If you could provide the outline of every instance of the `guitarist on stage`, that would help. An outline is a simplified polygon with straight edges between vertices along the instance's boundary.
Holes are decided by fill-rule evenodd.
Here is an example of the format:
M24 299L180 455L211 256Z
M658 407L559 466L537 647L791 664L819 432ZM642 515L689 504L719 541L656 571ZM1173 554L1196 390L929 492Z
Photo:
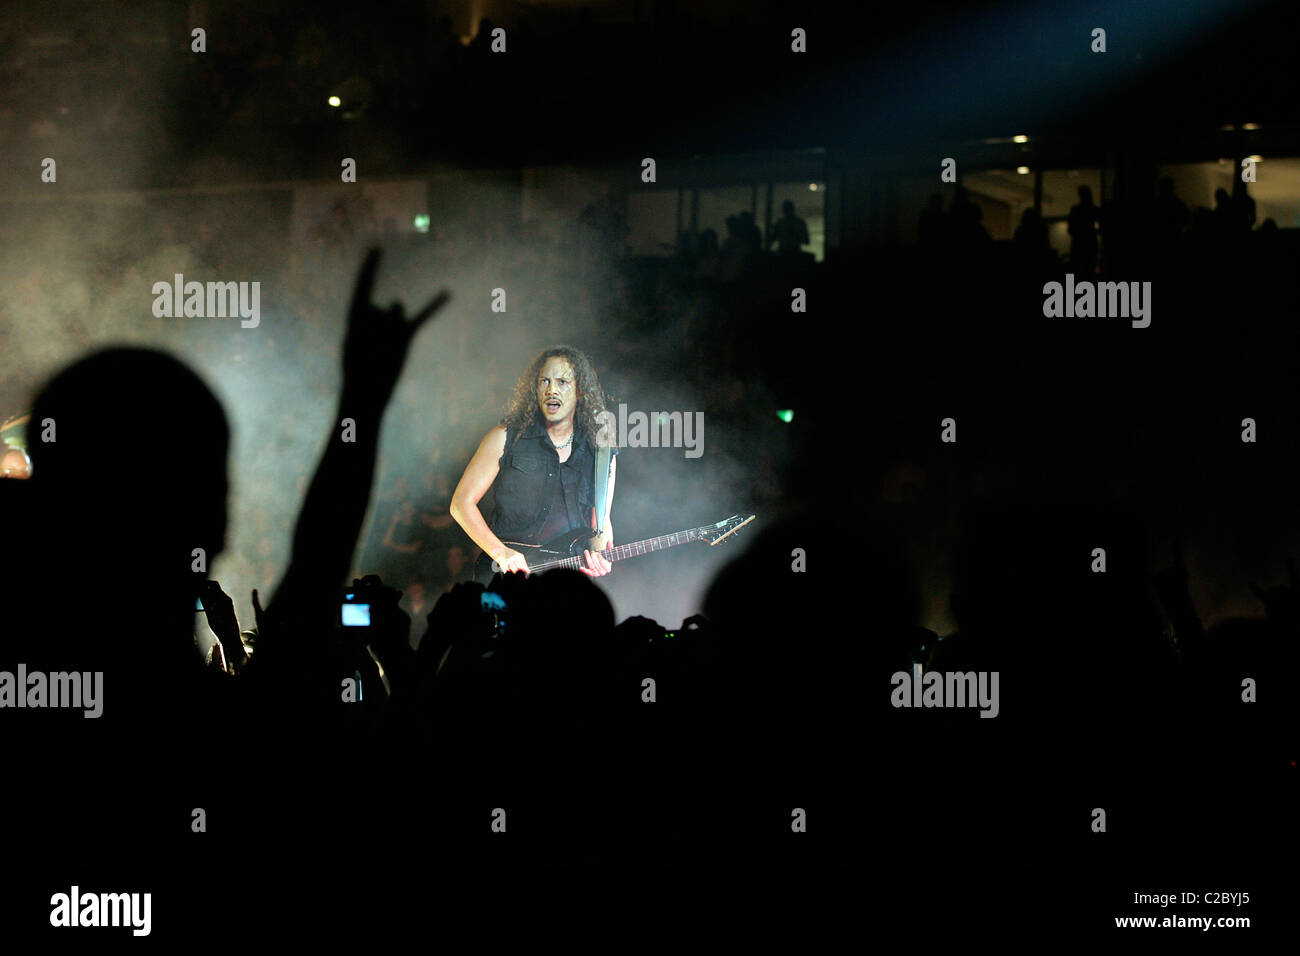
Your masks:
M594 577L609 574L613 565L598 552L613 546L610 516L615 484L616 458L610 457L605 526L602 535L595 537L595 438L600 429L598 416L605 411L605 396L590 362L581 351L562 345L542 351L519 380L502 423L486 433L453 493L449 512L465 531L503 571L529 571L525 556L503 541L543 543L572 528L592 527L593 539L583 553L584 573ZM494 506L486 519L477 506L490 487L494 489Z

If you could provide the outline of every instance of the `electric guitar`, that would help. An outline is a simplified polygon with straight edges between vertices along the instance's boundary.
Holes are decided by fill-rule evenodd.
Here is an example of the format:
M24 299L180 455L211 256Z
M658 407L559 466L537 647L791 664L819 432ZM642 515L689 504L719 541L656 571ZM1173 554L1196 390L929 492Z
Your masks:
M598 552L608 561L613 562L662 550L695 541L703 541L713 547L756 519L754 514L732 516L714 524L617 546ZM523 555L532 574L562 567L576 569L586 567L582 552L587 549L593 534L591 528L574 528L542 544L508 541L502 542ZM487 585L496 572L495 563L487 553L482 553L476 561L474 569L474 580Z

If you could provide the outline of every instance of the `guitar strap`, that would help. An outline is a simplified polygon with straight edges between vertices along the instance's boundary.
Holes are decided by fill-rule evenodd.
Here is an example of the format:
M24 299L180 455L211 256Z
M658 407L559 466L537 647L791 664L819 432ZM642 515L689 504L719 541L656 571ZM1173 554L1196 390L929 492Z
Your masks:
M608 499L607 493L611 459L612 454L611 445L605 444L597 449L595 467L596 534L600 534L604 529Z

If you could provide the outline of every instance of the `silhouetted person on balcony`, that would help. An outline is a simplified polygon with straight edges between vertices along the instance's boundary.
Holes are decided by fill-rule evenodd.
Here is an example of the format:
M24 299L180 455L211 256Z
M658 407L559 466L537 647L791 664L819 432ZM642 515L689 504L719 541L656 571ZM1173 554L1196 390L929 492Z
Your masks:
M799 254L803 245L809 244L810 240L806 222L795 214L795 207L792 201L787 200L782 203L782 218L773 224L769 241L769 246L775 241L779 252L783 255L793 256Z
M1070 264L1075 274L1089 276L1095 274L1098 255L1097 224L1099 209L1094 205L1090 188L1085 185L1078 188L1079 203L1072 207L1069 215L1068 228L1071 239Z
M1225 188L1217 188L1214 195L1216 205L1212 214L1213 231L1216 240L1220 242L1228 242L1240 232L1240 221L1239 211L1231 196Z
M1035 271L1040 271L1056 266L1056 257L1050 246L1047 227L1038 211L1031 207L1023 213L1021 223L1014 235L1014 243L1018 259L1023 268Z
M745 210L738 214L738 224L741 236L747 246L747 254L751 257L757 255L762 249L762 235L754 220L752 212Z
M721 256L717 232L712 229L705 229L699 235L699 240L697 256L697 269L699 276L716 277L720 268Z
M1046 227L1037 210L1031 207L1023 212L1021 223L1014 234L1014 240L1018 246L1028 249L1040 249L1048 244L1048 236Z
M727 235L721 247L722 264L721 278L728 281L738 278L743 272L750 257L750 251L739 216L727 216L725 222Z
M956 255L966 266L978 267L991 244L991 238L982 223L982 208L970 198L969 193L960 185L948 211L947 233Z
M1253 230L1256 220L1256 205L1254 199L1248 194L1247 183L1236 177L1234 181L1232 199L1237 211L1238 225L1238 231L1247 232Z

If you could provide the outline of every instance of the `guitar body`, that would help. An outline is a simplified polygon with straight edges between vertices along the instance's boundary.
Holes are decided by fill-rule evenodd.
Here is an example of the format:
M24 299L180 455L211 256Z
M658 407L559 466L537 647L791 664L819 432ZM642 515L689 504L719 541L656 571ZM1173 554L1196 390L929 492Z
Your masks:
M530 569L538 565L575 557L581 559L582 552L589 547L593 536L591 528L573 528L543 543L537 544L505 540L504 544L523 555ZM496 572L492 569L493 559L483 551L475 561L473 579L486 586Z
M611 563L692 542L701 541L713 547L755 520L755 515L734 515L714 524L612 547L601 552L602 556ZM531 572L540 572L559 567L578 569L585 566L582 554L592 544L593 534L590 528L578 527L540 544L504 540L506 545L523 555ZM473 579L487 586L496 572L491 568L494 562L488 554L481 553L475 563Z

